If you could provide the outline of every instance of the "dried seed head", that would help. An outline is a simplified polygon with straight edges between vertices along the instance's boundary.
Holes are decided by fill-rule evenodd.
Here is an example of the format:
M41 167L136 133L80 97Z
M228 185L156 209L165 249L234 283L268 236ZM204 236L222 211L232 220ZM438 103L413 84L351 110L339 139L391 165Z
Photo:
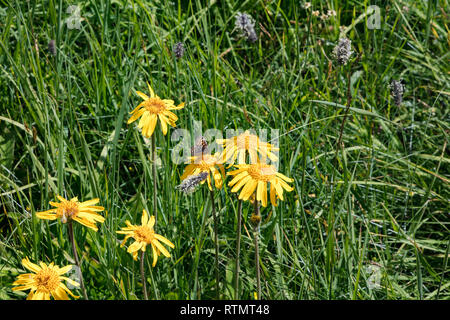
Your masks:
M246 13L242 13L238 12L236 15L235 27L239 30L242 35L246 37L248 41L253 42L255 42L258 38L254 28L255 23L252 17Z
M195 191L196 187L203 181L208 177L208 172L202 172L200 173L201 174L188 176L185 180L183 180L181 184L176 187L178 189L187 194L189 194Z
M257 35L254 30L255 29L251 29L248 34L247 36L247 40L253 43L257 41L258 39Z
M51 55L56 56L56 45L55 40L50 40L48 44L48 51L49 51Z
M404 91L404 86L401 81L393 80L390 85L391 91L391 95L393 96L395 105L399 106L402 102L402 98Z
M184 46L185 45L181 42L177 42L173 47L173 52L176 58L179 59L182 57L183 57L185 49Z
M334 56L340 65L345 65L348 61L353 52L351 49L351 42L349 39L345 38L340 38L339 41L338 45L334 47L333 54Z

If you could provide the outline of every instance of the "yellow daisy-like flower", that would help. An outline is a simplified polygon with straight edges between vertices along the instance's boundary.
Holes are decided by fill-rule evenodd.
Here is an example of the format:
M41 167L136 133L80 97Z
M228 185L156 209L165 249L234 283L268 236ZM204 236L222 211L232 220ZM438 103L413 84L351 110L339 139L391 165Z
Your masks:
M174 244L161 235L155 233L153 229L155 223L155 219L154 215L149 218L146 210L144 208L141 220L141 225L132 225L127 219L126 223L127 227L121 228L121 231L116 231L117 233L126 235L122 242L121 247L125 245L126 240L131 237L136 241L129 246L127 252L131 253L134 260L137 260L138 252L139 250L146 251L146 246L151 244L153 256L153 268L156 264L158 256L162 253L167 257L170 257L170 254L164 246L160 242L165 244L174 249Z
M230 162L230 165L234 164L238 159L238 164L246 164L246 155L250 155L250 163L260 163L262 159L258 157L258 152L263 159L267 157L273 161L277 161L278 159L276 155L270 152L280 150L272 145L272 144L261 141L258 136L251 134L248 129L244 133L228 139L217 139L216 142L224 146L223 156L224 158L224 162Z
M55 220L61 218L62 223L66 223L69 219L74 220L85 226L97 231L96 222L104 223L105 218L95 212L103 211L105 207L99 206L94 206L94 204L98 203L99 199L97 198L83 202L79 202L77 197L68 200L58 195L57 198L61 201L60 203L52 202L48 203L56 208L41 212L37 212L36 216L41 219Z
M225 172L224 167L222 163L221 157L217 152L215 155L205 154L198 156L189 157L190 163L191 164L187 165L181 178L183 180L192 175L197 175L203 172L207 172L208 174L206 181L207 181L209 189L212 190L212 184L211 175L213 177L216 189L220 189L223 184L223 180L222 176L225 176ZM200 182L203 184L205 181Z
M258 163L257 164L243 165L235 165L239 169L226 173L235 177L228 184L229 187L233 186L230 192L238 192L238 190L242 188L238 199L247 200L256 192L255 196L257 201L260 201L265 208L267 205L267 191L268 183L270 183L270 200L273 205L276 206L277 197L283 201L283 189L289 192L294 189L285 182L293 182L294 180L278 172L273 165Z
M22 259L22 265L27 269L33 272L19 275L13 285L18 286L11 289L14 291L24 291L30 289L30 292L27 297L27 300L50 300L51 295L55 300L69 300L68 293L75 298L79 298L79 296L75 296L62 281L64 280L74 286L79 287L78 283L62 275L68 272L72 268L71 264L61 268L53 264L53 262L48 265L42 262L39 263L39 266L30 262L28 258Z
M152 136L157 123L158 117L160 121L163 134L167 135L167 124L175 128L175 123L179 118L172 112L169 110L176 110L184 108L184 102L175 107L173 100L163 99L156 95L150 85L147 83L150 93L150 97L139 91L135 91L144 101L139 104L134 110L130 112L131 116L127 123L129 124L135 121L139 118L141 118L137 127L142 128L142 134L148 138Z

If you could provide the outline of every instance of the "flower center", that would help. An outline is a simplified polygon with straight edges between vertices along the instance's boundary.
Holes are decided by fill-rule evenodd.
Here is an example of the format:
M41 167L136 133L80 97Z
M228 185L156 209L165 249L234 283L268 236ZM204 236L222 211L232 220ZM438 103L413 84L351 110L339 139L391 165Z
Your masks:
M249 166L248 171L249 175L256 180L268 182L269 181L275 176L276 172L275 167L271 165L263 164L254 164Z
M76 217L79 211L78 204L77 202L73 201L68 201L68 202L62 205L58 208L57 213L61 218L64 223L67 222L68 219L72 219Z
M204 154L204 155L193 158L193 162L196 166L198 168L202 171L206 172L210 171L210 168L214 166L218 160L213 156L209 154Z
M135 233L135 239L138 241L142 241L148 243L146 244L150 244L153 241L154 237L154 230L153 230L146 226L140 226L134 231Z
M34 278L37 288L44 291L49 292L53 291L57 289L60 283L59 274L58 276L57 272L51 269L42 269L41 271L37 272Z
M164 102L159 98L155 97L146 100L144 105L147 111L148 111L153 114L157 114L161 113L166 110L166 106Z
M236 143L238 149L243 149L247 150L252 149L256 149L258 145L259 141L258 137L255 135L248 134L244 133L236 137L235 143Z

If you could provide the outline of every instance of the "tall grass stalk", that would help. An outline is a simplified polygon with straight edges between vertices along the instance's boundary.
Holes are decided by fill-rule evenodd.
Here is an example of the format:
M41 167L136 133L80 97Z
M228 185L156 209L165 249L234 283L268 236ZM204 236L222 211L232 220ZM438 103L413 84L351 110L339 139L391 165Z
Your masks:
M146 283L145 270L145 263L144 265L145 259L145 251L142 251L140 257L140 270L141 278L143 289L144 299L147 300L148 300L148 296Z
M69 239L71 243L73 255L74 255L75 262L78 269L77 271L80 278L80 284L83 295L85 299L85 300L89 300L85 286L80 262L77 251L74 237L73 224L70 218L67 222L68 228Z
M259 203L256 199L256 195L255 197L254 204L254 209L253 224L254 248L255 246L255 273L256 279L257 295L257 299L260 300L261 298L261 282L260 267L259 244L259 229L261 221L260 208Z
M153 186L153 213L155 217L155 231L157 224L158 220L157 199L157 182L156 161L156 132L153 132L152 137L151 135L152 161L152 166Z
M236 236L236 253L235 272L234 295L234 299L238 300L239 298L239 283L240 261L240 252L241 240L242 218L242 200L238 199L237 225Z
M216 285L215 283L216 291L216 299L219 299L220 297L219 285L220 281L219 272L219 253L218 232L218 227L216 211L214 197L214 191L210 189L210 194L212 211L214 227L214 233L215 255L215 267Z

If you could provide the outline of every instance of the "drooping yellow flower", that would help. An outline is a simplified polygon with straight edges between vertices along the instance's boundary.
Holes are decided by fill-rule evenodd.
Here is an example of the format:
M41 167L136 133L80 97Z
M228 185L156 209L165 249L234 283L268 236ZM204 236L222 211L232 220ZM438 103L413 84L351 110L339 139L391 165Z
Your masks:
M258 163L257 164L243 165L235 165L239 169L226 173L235 177L228 184L229 187L233 186L230 192L238 192L239 189L242 189L239 195L239 199L248 200L255 192L256 200L261 202L265 208L267 205L267 191L268 183L270 183L270 200L273 205L276 206L277 197L283 201L283 189L289 192L294 189L285 182L293 182L294 180L278 172L273 165Z
M48 203L56 208L41 212L37 212L36 216L41 219L56 220L54 219L61 218L62 223L66 223L69 219L74 220L85 226L97 231L96 222L104 223L105 218L95 212L104 211L104 207L100 206L94 206L94 204L98 203L99 199L97 198L83 202L79 202L77 197L68 200L58 195L57 198L61 201L60 203L52 202Z
M244 133L228 139L217 139L216 142L224 146L223 157L224 162L229 162L232 166L238 159L238 164L246 164L246 155L250 155L250 163L257 163L265 161L266 156L273 161L277 161L278 159L276 155L270 152L280 150L271 144L261 141L258 136L252 134L247 129ZM257 156L259 152L260 157Z
M150 85L147 83L150 93L150 97L139 91L135 91L144 101L139 104L134 110L130 112L131 116L127 123L129 124L135 121L139 118L141 118L137 127L142 128L142 134L148 138L152 135L156 126L158 118L159 118L163 134L166 135L167 131L167 124L175 128L175 123L179 118L172 112L169 110L176 110L184 108L184 102L175 107L173 100L166 99L162 99L157 95L154 92Z
M30 292L27 297L27 300L50 300L51 295L55 300L69 300L68 293L75 298L79 298L79 296L75 296L62 281L64 280L74 286L79 287L78 283L62 275L68 272L72 268L71 264L61 268L53 264L53 262L48 265L42 262L39 263L39 266L30 262L28 258L26 258L22 260L22 265L27 269L33 272L19 275L13 285L18 286L11 289L14 291L24 291L30 289Z
M159 242L162 242L172 248L174 248L174 244L161 235L155 233L153 228L155 223L155 219L154 215L149 218L146 210L144 208L141 220L141 225L132 225L127 219L126 222L127 227L121 228L121 231L116 231L117 233L126 235L122 242L121 246L124 246L128 238L132 238L136 240L128 247L127 252L131 253L134 260L137 260L138 252L139 250L146 251L146 246L151 244L153 256L153 268L156 264L158 256L162 253L167 257L170 257L170 254L164 246Z
M212 184L211 175L213 177L216 189L220 189L223 184L223 180L222 176L225 176L225 172L222 159L220 154L217 153L213 155L209 154L204 154L197 156L189 157L190 164L187 165L181 178L183 180L192 175L197 175L203 172L207 172L208 174L206 181L207 181L209 189L212 190ZM204 181L201 182L203 185Z

